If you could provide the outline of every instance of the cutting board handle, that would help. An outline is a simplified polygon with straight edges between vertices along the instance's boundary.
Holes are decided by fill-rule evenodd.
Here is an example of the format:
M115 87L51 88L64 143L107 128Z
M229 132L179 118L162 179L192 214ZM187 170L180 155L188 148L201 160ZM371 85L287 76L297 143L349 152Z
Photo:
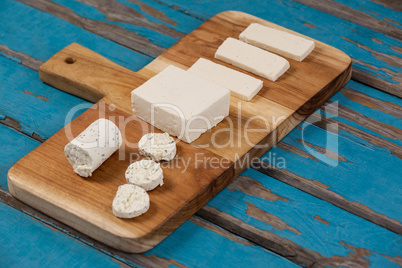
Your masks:
M129 113L131 109L130 98L130 92L147 80L138 74L123 67L109 60L97 53L76 43L72 43L54 55L39 68L39 76L42 81L55 87L69 93L95 103L102 99L104 101L110 104L118 104L117 106Z

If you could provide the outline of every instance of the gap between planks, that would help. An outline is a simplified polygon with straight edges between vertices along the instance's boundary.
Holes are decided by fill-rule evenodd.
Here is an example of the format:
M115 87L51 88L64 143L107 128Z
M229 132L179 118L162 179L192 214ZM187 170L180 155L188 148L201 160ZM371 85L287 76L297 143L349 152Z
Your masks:
M334 192L329 190L318 182L312 181L304 178L285 169L280 169L260 160L256 160L252 168L259 172L260 172L298 189L318 198L330 203L342 209L358 216L376 224L398 234L402 234L402 224L396 220L388 218L387 216L376 212L363 204L345 199L344 197Z
M394 38L398 40L402 40L402 29L396 27L389 23L380 20L368 14L332 0L321 1L309 0L292 0L294 1L310 7L315 9L351 22L372 30L375 31L380 32L390 37Z
M124 27L101 21L96 21L86 18L80 16L70 9L54 2L43 0L16 0L36 9L53 15L59 18L84 29L97 35L115 42L122 46L130 49L138 53L148 57L155 58L164 52L166 49L153 43L148 39L136 33L126 29Z
M33 132L32 136L29 135L23 132L20 124L18 121L10 117L6 116L5 115L5 119L0 119L0 124L10 128L27 137L40 142L43 143L45 140L40 137L39 135L34 132Z
M123 252L112 248L68 226L61 222L56 220L37 210L29 206L15 198L7 191L0 188L0 202L1 202L29 216L34 220L38 220L50 228L56 231L59 231L82 243L83 243L104 253L115 259L117 255L118 256L125 259L133 262L136 264L146 267L166 267L160 264L153 259L148 257L143 254L132 254Z

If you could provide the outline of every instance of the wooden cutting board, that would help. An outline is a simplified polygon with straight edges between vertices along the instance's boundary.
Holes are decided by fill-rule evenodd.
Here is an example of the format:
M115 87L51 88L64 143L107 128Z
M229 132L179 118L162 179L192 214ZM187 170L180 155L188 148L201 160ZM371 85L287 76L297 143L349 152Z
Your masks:
M43 81L60 89L96 103L93 107L88 110L14 165L8 173L9 191L17 198L37 209L112 247L129 252L143 252L152 248L178 227L249 166L254 157L260 157L280 140L307 116L317 109L349 80L351 75L351 59L339 50L315 40L316 48L302 63L289 59L290 69L274 83L256 76L264 81L264 88L249 103L231 96L230 116L191 144L178 141L177 157L173 160L162 164L165 185L149 192L151 202L149 212L130 220L116 218L112 212L112 201L119 185L126 183L124 173L129 164L139 158L137 143L143 134L153 131L159 131L131 114L130 92L170 64L186 69L201 57L206 58L240 71L244 71L214 59L214 54L219 45L228 37L236 37L251 23L256 22L290 32L292 31L250 15L234 11L227 11L214 16L165 52L139 72L133 72L118 65L90 50L74 43L60 51L41 66L39 73ZM124 144L120 151L115 153L87 180L74 173L62 150L72 137L76 136L99 117L111 119L120 127L124 138Z

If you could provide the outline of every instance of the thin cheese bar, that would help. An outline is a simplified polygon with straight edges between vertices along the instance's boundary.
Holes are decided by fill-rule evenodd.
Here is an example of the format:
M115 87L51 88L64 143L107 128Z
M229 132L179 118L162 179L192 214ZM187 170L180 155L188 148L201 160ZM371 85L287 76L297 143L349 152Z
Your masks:
M287 60L279 56L259 48L229 37L219 47L215 54L215 58L223 61L245 70L270 80L275 81L288 70L290 66Z
M171 65L166 68L158 74L147 81L136 89L132 91L132 106L135 115L163 131L168 132L171 136L176 136L185 142L190 143L196 139L203 133L215 126L229 114L230 98L230 91L225 88L208 81L191 73Z
M270 51L283 56L297 61L301 61L305 59L313 50L315 46L314 41L283 31L265 26L257 23L252 23L240 34L239 38L240 40L250 44Z
M203 78L228 89L231 91L231 95L244 100L249 101L259 92L263 85L263 81L255 78L251 76L224 66L203 58L199 58L197 62L192 65L187 71L197 75Z

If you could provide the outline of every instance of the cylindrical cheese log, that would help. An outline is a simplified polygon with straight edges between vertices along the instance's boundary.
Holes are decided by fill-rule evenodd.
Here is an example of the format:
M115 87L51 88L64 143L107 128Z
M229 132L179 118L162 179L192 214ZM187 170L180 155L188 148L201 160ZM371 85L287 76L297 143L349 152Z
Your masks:
M118 149L119 149L122 143L122 137L119 128L114 123L106 119L102 118L95 121L80 134L64 147L64 151L68 160L77 174L83 177L87 177L91 176L93 171L95 170Z

